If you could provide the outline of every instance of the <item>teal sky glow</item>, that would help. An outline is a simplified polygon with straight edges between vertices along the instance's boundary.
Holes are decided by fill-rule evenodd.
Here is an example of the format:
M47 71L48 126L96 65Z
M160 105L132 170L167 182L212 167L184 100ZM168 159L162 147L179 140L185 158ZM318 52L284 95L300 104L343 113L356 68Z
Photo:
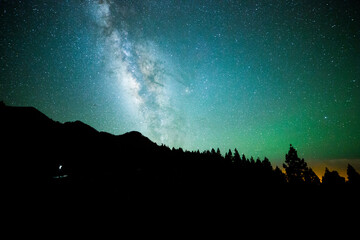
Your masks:
M126 0L122 1L110 0L28 1L1 1L0 8L1 21L0 56L0 98L8 105L32 105L53 119L61 122L80 120L101 131L120 134L133 130L138 130L155 142L190 150L205 150L219 147L223 154L230 148L236 148L245 155L263 158L267 156L274 165L281 165L291 142L298 150L300 155L314 166L344 167L349 161L356 169L360 169L360 11L357 1L304 0L300 1L218 1Z

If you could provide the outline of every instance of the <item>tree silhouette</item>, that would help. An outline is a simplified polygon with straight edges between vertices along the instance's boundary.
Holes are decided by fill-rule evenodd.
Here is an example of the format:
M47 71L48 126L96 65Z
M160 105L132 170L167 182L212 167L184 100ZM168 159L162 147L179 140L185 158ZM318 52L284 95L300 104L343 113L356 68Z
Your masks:
M240 167L241 165L241 158L239 153L237 149L235 147L234 152L233 160L236 167Z
M255 161L253 157L254 156L251 156L249 162L250 160L250 166L252 169L255 165Z
M241 161L244 167L245 166L247 165L247 160L245 154L242 154Z
M272 170L272 167L270 162L268 158L266 157L265 157L262 163L264 169L268 170Z
M225 154L225 161L230 163L230 161L231 163L233 159L233 155L231 149L228 149L230 150L226 153Z
M282 172L278 166L277 165L275 169L274 170L274 174L273 172L274 177L274 181L279 184L286 184L286 175Z
M220 157L221 157L221 153L219 148L217 148L216 154Z
M297 152L294 147L290 144L290 148L288 154L286 154L285 159L285 164L283 164L284 170L285 168L286 173L289 183L294 184L304 183L305 181L305 177L307 169L307 164L304 160L299 158Z
M360 185L360 174L349 164L348 163L347 171L348 179L348 183L352 185Z
M341 185L345 183L345 178L340 176L338 172L334 170L335 171L329 171L329 169L327 168L325 168L325 172L323 177L322 179L322 183L325 185L332 186L336 186Z
M212 148L211 151L211 155L214 156L216 155L216 152L214 148Z
M306 172L305 170L305 176L304 174L305 179L305 183L311 184L320 185L320 180L319 178L311 168L308 168Z
M290 148L288 154L286 154L285 159L286 157L285 164L284 163L283 166L286 172L287 178L289 183L292 184L304 184L302 183L319 185L320 184L320 180L313 170L307 166L307 164L303 158L301 160L298 156L297 152L294 147L290 144Z

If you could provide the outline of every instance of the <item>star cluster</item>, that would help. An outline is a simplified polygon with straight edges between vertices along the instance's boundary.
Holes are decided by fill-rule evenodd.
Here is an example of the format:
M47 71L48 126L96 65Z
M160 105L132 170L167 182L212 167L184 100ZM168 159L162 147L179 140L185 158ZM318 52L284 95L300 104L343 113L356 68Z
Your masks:
M360 48L360 14L358 4L352 0L334 1L279 1L171 1L167 0L153 1L117 0L87 1L18 1L2 1L0 8L1 21L0 98L8 105L33 105L57 121L81 120L99 130L119 134L132 130L139 130L155 142L191 150L202 150L219 147L223 152L236 147L240 152L257 157L267 156L275 164L281 163L290 143L298 147L300 154L314 164L351 161L355 166L360 158Z

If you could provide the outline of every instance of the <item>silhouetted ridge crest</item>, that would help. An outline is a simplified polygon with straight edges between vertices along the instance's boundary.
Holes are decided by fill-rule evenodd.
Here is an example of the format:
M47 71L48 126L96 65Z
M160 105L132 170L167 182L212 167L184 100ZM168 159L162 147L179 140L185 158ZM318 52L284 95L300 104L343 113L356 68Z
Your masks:
M135 131L131 131L119 136L126 139L128 141L136 145L137 144L143 144L155 146L156 144L153 142L148 138L140 133L141 132Z
M126 136L139 137L144 137L140 132L136 131L131 131L129 132L128 132L122 135Z
M0 129L2 141L1 175L3 179L5 195L8 189L16 194L40 189L37 194L60 193L72 199L74 195L98 197L108 196L115 197L117 201L124 201L138 204L148 200L152 204L163 203L164 199L171 199L179 204L195 201L205 204L210 202L215 205L239 202L247 205L264 198L276 204L286 198L288 204L297 201L298 195L305 199L310 195L312 199L327 196L347 196L347 203L358 199L359 175L352 166L348 166L349 183L345 182L334 172L327 171L325 176L326 184L322 184L311 168L307 166L305 160L298 157L296 149L291 145L285 161L285 173L277 167L274 170L268 158L261 159L247 158L244 154L240 155L238 149L230 150L223 156L217 148L202 152L198 151L192 152L181 149L170 148L164 145L159 146L136 130L120 135L101 132L80 121L61 123L52 120L33 107L9 107L0 105ZM339 192L334 194L334 185ZM332 198L337 201L342 199Z
M64 125L68 130L72 130L78 132L80 134L97 134L98 132L97 130L90 126L82 122L77 120L78 121L70 122L65 122Z
M22 124L28 126L32 125L49 124L53 123L54 121L52 120L44 114L35 108L33 107L15 107L5 106L0 109L2 116L2 121L6 121L12 124L13 125L18 124L20 128Z

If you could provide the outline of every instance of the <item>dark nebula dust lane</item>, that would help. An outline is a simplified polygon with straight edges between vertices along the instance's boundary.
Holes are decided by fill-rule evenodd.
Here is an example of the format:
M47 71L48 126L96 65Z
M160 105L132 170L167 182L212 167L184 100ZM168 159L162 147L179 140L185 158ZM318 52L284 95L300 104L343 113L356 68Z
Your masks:
M266 155L274 165L280 165L291 142L315 170L326 166L344 171L348 162L358 169L360 160L360 48L360 10L356 1L291 1L196 1L148 0L58 1L1 1L0 8L0 50L0 99L8 105L19 106L34 106L53 119L62 122L80 120L99 130L119 134L134 130L139 131L157 143L190 150L204 150L219 147L223 153L229 149L237 148L240 152L262 158Z

